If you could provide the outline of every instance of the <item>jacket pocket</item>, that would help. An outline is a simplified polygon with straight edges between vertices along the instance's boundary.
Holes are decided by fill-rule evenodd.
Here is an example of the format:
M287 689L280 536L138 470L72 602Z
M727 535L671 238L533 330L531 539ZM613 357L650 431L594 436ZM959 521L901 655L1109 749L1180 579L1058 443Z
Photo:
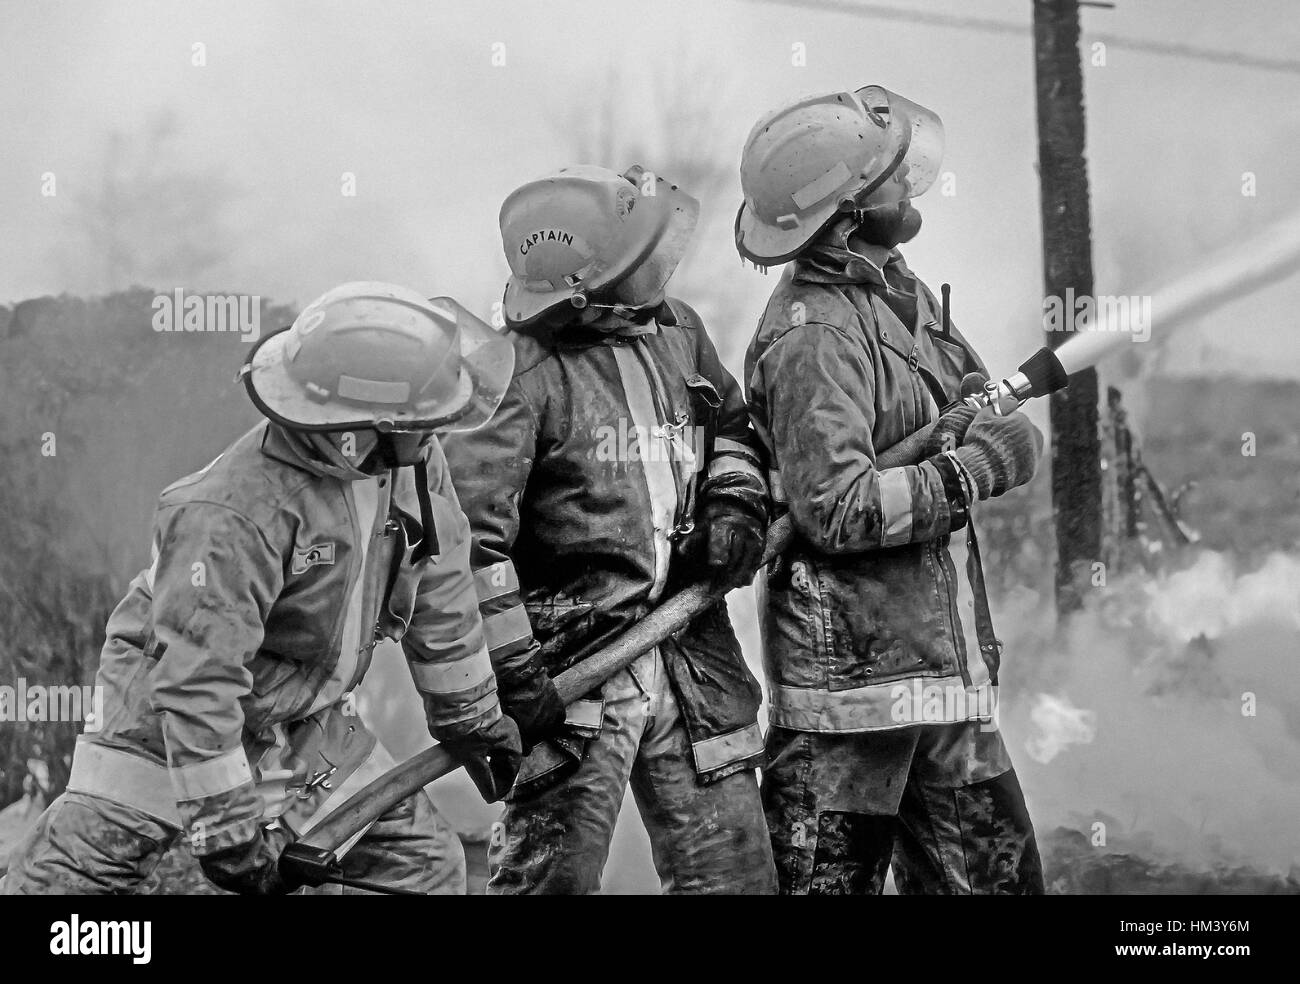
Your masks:
M762 696L760 687L745 662L724 604L719 602L660 647L692 746L698 774L728 774L744 764L752 765L763 750L756 722Z
M805 555L796 554L783 556L766 577L763 603L760 608L765 655L769 677L778 685L805 688L825 689L828 685L829 651L825 610L815 563Z
M685 383L691 405L692 421L697 429L692 433L690 443L699 467L703 468L711 454L716 435L718 412L722 403L722 399L713 383L698 373L686 378Z
M704 421L707 426L711 418L716 418L716 411L721 407L722 399L713 383L701 374L695 373L685 379L685 384L692 403L692 409L696 422Z
M944 339L941 335L931 332L930 339L934 363L932 368L943 386L949 404L958 398L960 380L974 368L974 362L966 348L954 339Z
M936 573L928 556L930 545L924 542L872 553L824 574L824 596L830 608L831 633L840 643L832 652L829 667L829 689L842 690L946 672L950 664L951 643L947 615Z

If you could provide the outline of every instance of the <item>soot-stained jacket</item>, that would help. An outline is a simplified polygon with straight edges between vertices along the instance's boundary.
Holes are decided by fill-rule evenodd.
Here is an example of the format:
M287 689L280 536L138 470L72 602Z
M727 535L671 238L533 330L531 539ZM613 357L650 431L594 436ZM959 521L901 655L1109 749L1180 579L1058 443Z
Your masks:
M967 526L967 505L934 462L877 470L876 454L918 430L958 397L962 376L985 367L955 327L944 334L935 298L895 252L859 244L856 252L844 241L787 265L761 319L746 357L747 396L764 450L776 509L790 513L796 532L794 545L769 571L759 595L772 724L796 730L847 733L990 716L1000 656L982 590L978 551L969 549L960 573L950 551L950 533Z
M362 680L379 639L401 640L434 737L454 738L496 721L501 713L469 566L470 538L442 452L434 442L426 465L434 531L423 530L412 467L373 476L358 471L336 450L327 461L318 442L264 421L239 438L208 466L168 487L160 496L154 523L152 564L138 575L110 617L96 682L105 693L103 721L77 745L70 788L114 799L187 831L194 852L201 855L251 839L258 824L277 818L297 830L323 807L365 784L357 772L368 762L376 739L343 715L329 782L311 786L305 771L318 739L295 725L344 700ZM433 555L420 557L416 547L427 540Z
M610 642L680 586L701 575L681 547L692 532L700 503L708 496L730 496L766 516L766 487L741 389L723 366L695 311L671 299L672 318L607 333L577 327L511 332L516 351L515 377L495 417L476 431L451 435L444 441L454 479L473 532L472 559L487 637L508 713L512 694L526 693L539 673L557 674ZM763 749L757 718L761 690L746 667L722 602L660 647L687 725L697 773L707 781L758 764ZM581 760L586 740L598 734L603 711L598 692L570 706L566 735L537 747L524 766L515 794L556 781Z

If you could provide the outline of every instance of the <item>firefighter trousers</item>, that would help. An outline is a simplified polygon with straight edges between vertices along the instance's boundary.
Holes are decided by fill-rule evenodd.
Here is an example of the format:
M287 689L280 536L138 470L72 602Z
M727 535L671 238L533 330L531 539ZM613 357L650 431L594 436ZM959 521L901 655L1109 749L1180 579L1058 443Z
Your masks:
M665 894L774 894L775 874L754 770L743 770L704 785L695 774L688 734L657 648L604 683L603 719L599 735L588 743L585 757L576 771L539 793L509 803L494 832L489 852L489 894L590 894L598 891L619 811L629 783L650 838L654 863Z
M881 894L891 862L899 894L1041 894L1044 890L1041 862L1025 801L999 731L974 721L851 734L814 733L771 728L767 739L769 767L764 771L762 792L782 894Z

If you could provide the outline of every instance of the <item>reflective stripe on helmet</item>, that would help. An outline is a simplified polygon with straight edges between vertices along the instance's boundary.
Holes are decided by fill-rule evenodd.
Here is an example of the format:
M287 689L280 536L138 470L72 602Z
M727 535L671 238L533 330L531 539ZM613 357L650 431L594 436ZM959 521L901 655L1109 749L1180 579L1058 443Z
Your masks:
M795 204L801 209L807 209L817 204L850 182L853 176L845 162L841 160L819 177L796 191L791 196Z
M398 404L407 402L410 397L411 388L408 382L389 382L359 378L342 373L338 378L337 395L343 398L375 403Z

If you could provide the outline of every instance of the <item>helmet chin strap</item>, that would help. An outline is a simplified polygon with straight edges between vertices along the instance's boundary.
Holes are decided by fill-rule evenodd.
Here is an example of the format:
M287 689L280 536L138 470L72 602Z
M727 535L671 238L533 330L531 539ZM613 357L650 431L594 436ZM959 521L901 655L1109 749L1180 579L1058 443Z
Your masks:
M666 299L662 298L655 303L644 305L610 304L589 300L583 308L579 322L602 331L605 324L609 325L608 330L616 330L623 327L648 325L652 321L664 326L674 326L677 322L676 317Z
M412 563L417 563L426 558L440 554L440 549L428 486L429 482L426 459L422 458L413 467L416 490L420 513L420 522L422 529L422 537L412 554Z
M432 433L419 433L418 440L400 440L389 432L379 432L377 436L376 444L357 467L367 474L378 475L389 470L407 466L414 466L426 457L428 444ZM413 438L417 435L413 432L409 435Z
M414 564L440 553L440 549L429 489L427 444L433 438L431 433L423 434L418 443L407 441L400 448L392 433L379 433L376 446L359 466L359 470L372 475L394 472L392 480L396 481L396 469L409 466L413 469L416 494L420 513L421 538L413 551L411 560Z

